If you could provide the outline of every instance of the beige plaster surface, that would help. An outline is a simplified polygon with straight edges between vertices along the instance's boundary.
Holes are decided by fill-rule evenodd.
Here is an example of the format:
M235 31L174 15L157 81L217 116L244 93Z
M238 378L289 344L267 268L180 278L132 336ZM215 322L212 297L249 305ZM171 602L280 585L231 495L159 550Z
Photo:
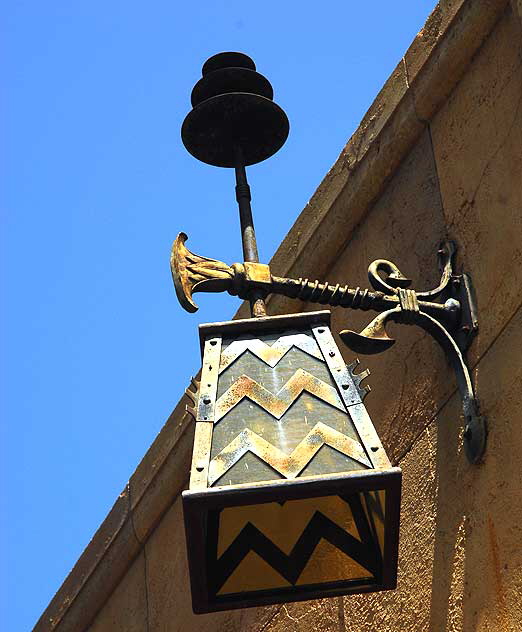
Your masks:
M476 51L487 37L506 5L506 0L489 0L485 2L454 0L444 0L436 5L434 11L377 97L358 128L279 247L271 262L275 274L293 276L314 277L326 274L331 260L343 249L357 225L361 222L403 159L423 132L427 123L441 106L465 72ZM273 295L269 302L271 313L291 312L297 310L296 303ZM328 239L330 255L325 257L324 240Z
M190 630L197 630L201 632L235 632L260 628L276 613L276 608L265 608L233 611L206 615L194 615L192 611L190 592L188 582L188 567L182 515L181 500L179 497L169 510L160 524L146 544L145 551L147 563L147 586L149 598L149 629L159 632L180 632Z
M468 5L462 0L443 0L437 4L424 25L412 42L404 56L404 61L407 68L407 77L410 84L414 81L419 73L423 71L424 65L429 58L441 37L447 30L450 23L454 20L460 11L465 11Z
M426 131L400 167L364 222L357 227L350 241L328 274L330 283L347 283L351 286L368 287L367 269L370 262L384 256L394 262L405 275L412 278L414 287L428 290L437 286L440 279L436 254L439 241L445 237L445 226L429 133ZM391 460L396 461L408 449L419 433L434 417L439 406L455 387L453 376L447 374L445 357L434 341L420 329L390 324L389 333L397 339L392 351L374 356L360 356L361 368L370 368L371 374L367 381L372 390L365 403ZM338 308L333 310L332 327L334 334L343 329L362 330L374 316L372 312L353 311ZM338 339L339 346L347 363L356 356Z
M145 555L142 551L128 571L110 598L89 628L89 632L142 632L148 629L148 618L145 559Z
M450 0L438 5L427 24L425 42L417 41L409 48L405 56L408 78L414 97L415 109L419 120L430 121L438 109L446 100L454 87L454 83L449 79L456 75L462 78L471 59L462 54L462 50L476 50L486 38L507 3L490 0L483 2L456 2ZM437 46L442 33L448 33L443 46ZM444 28L449 19L452 28ZM470 23L474 23L474 29L467 28ZM429 57L424 62L425 54L430 51ZM425 44L419 47L414 44Z
M522 347L522 306L512 318L477 366L475 375L490 429L488 457L482 466L469 467L461 448L460 400L455 394L400 462L404 474L399 565L399 583L397 591L200 616L192 615L187 583L187 569L180 502L176 501L88 632L164 630L232 631L329 630L394 632L398 630L484 632L515 632L522 627L522 547L522 520L520 455L522 451L522 427L508 422L519 415L522 368L519 351Z
M398 589L387 593L345 598L341 611L339 599L326 600L202 616L192 615L186 581L187 568L180 502L176 501L88 632L148 630L315 630L380 631L411 630L516 631L522 626L522 605L520 599L522 587L522 505L519 501L522 484L520 457L522 450L522 428L506 422L518 415L522 372L519 350L522 346L522 311L521 307L479 364L475 373L490 428L489 456L481 467L470 468L460 448L460 401L454 395L400 463L404 473Z
M522 629L522 505L521 501L522 479L521 461L522 447L522 427L514 421L519 419L522 366L519 355L522 344L522 309L519 309L494 344L480 361L475 373L490 431L488 453L483 465L474 468L468 465L460 447L459 399L454 395L400 463L404 474L399 563L399 582L397 591L358 597L345 597L345 629L351 632L412 630L425 632L515 632Z
M34 630L70 632L202 630L263 632L283 630L423 631L502 632L522 629L522 438L520 415L522 384L522 150L522 42L520 14L516 2L441 1L377 98L358 129L274 257L274 272L312 276L367 287L366 267L373 259L385 257L395 262L418 290L437 285L436 245L446 235L459 242L458 264L473 276L479 300L480 332L469 353L483 412L488 416L490 436L484 465L469 467L461 450L462 418L453 374L435 342L417 328L392 325L388 331L398 340L393 349L379 356L360 357L362 367L370 367L372 392L365 402L393 461L404 470L398 590L382 593L198 616L192 615L179 492L187 485L193 431L181 400L92 541ZM334 309L332 330L364 328L374 314ZM295 302L272 300L270 312L317 308ZM348 362L354 355L344 350Z
M472 352L473 359L487 348L495 334L507 321L520 302L522 293L522 31L519 21L508 6L504 15L482 48L466 74L430 126L448 232L460 245L460 259L473 274L480 312L488 316L481 321L478 341Z
M49 606L35 626L34 630L53 630L60 626L60 632L76 632L83 629L92 621L93 617L102 606L129 568L129 563L139 554L140 544L136 537L130 517L130 498L128 486L125 487L111 510ZM91 608L85 608L82 600L86 598Z

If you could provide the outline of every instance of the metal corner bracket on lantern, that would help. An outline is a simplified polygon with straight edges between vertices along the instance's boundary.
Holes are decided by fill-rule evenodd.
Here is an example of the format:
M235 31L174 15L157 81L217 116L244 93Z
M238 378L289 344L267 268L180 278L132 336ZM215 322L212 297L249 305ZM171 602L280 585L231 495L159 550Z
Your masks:
M470 276L454 272L455 243L445 240L437 247L441 279L437 288L419 292L409 288L411 283L392 262L382 259L370 263L368 274L372 290L274 276L266 264L259 263L246 167L268 158L282 147L290 130L286 114L273 100L273 88L247 55L229 51L209 58L192 92L192 109L182 125L182 139L188 151L202 162L235 170L244 262L231 265L192 253L186 246L187 235L180 232L172 247L171 268L178 300L188 312L196 312L195 292L227 292L251 303L252 319L199 325L203 364L199 381L186 391L193 405L187 408L196 425L189 490L182 492L193 605L196 613L395 588L396 583L401 484L401 469L391 465L362 400L370 389L361 385L369 371L356 372L359 360L346 365L330 331L330 311L266 316L265 298L272 293L319 304L380 312L362 332L340 331L340 339L356 353L373 354L389 349L395 341L385 332L388 321L420 326L440 343L455 371L465 419L464 446L469 462L479 463L486 445L486 424L478 408L464 354L479 326Z

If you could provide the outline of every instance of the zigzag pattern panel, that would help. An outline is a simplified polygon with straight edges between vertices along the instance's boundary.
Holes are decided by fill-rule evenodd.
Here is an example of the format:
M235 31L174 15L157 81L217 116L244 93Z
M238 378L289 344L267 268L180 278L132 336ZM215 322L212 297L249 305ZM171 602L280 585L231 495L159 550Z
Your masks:
M313 337L304 333L296 333L279 337L272 345L267 344L266 342L258 338L253 338L239 339L231 342L221 354L219 373L223 371L239 357L248 350L269 366L273 368L293 346L320 360L324 361L317 343Z
M319 421L290 454L286 454L251 430L247 427L210 462L208 478L209 485L213 485L222 476L245 454L250 451L261 459L286 478L295 478L313 458L323 445L327 445L347 456L359 462L362 466L372 467L362 446L351 438L320 422Z
M213 574L216 593L223 595L243 591L245 580L254 589L263 590L265 581L269 582L271 587L275 587L274 571L280 578L279 587L344 579L370 579L379 577L382 567L382 557L357 493L341 499L346 503L356 525L359 538L348 532L344 523L326 516L320 511L315 511L312 516L305 524L290 551L286 553L277 542L277 534L266 534L257 526L255 517L244 525L228 547L216 561ZM261 559L272 571L267 577L257 577L257 588L253 585L250 577L253 565L259 567ZM261 515L264 505L256 505L254 514ZM332 576L333 566L342 574L338 577ZM324 557L325 550L329 554Z
M306 391L344 412L344 406L335 388L302 369L298 369L276 394L270 392L265 387L246 375L240 376L216 402L215 415L215 424L230 410L244 398L248 398L262 407L276 419L280 419L302 392Z
M257 505L243 505L225 508L221 510L219 518L219 536L217 548L217 557L220 558L249 522L255 525L262 533L282 550L285 554L289 555L303 531L314 515L318 511L335 523L341 526L357 540L361 537L357 529L349 504L338 496L328 496L296 499L282 503L274 501Z

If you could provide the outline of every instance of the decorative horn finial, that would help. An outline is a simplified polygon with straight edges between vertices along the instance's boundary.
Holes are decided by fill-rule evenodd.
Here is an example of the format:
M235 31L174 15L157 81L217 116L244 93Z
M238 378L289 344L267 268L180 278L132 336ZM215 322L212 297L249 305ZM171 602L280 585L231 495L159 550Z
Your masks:
M231 285L234 274L233 269L223 262L194 254L186 248L185 242L188 238L186 233L180 232L174 242L172 248L170 260L171 271L178 299L182 307L187 311L193 313L199 309L192 299L193 293L203 290L209 292L227 291Z
M368 354L375 354L386 350L394 344L395 340L388 336L385 328L388 320L393 319L399 315L399 307L386 311L376 316L366 328L359 333L351 330L343 330L339 334L344 343L353 351L357 353Z

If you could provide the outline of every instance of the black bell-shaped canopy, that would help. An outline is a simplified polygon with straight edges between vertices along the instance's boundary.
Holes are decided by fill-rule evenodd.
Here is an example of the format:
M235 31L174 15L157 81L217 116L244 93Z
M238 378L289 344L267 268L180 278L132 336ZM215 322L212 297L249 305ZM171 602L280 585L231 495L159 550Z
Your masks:
M253 60L245 54L236 52L225 52L213 56L206 61L202 69L202 77L194 87L191 97L193 109L184 120L181 132L183 142L188 151L196 158L208 164L223 167L233 167L239 164L246 166L260 162L270 157L280 149L288 136L289 124L286 114L273 100L273 91L270 82L262 75L257 72Z

